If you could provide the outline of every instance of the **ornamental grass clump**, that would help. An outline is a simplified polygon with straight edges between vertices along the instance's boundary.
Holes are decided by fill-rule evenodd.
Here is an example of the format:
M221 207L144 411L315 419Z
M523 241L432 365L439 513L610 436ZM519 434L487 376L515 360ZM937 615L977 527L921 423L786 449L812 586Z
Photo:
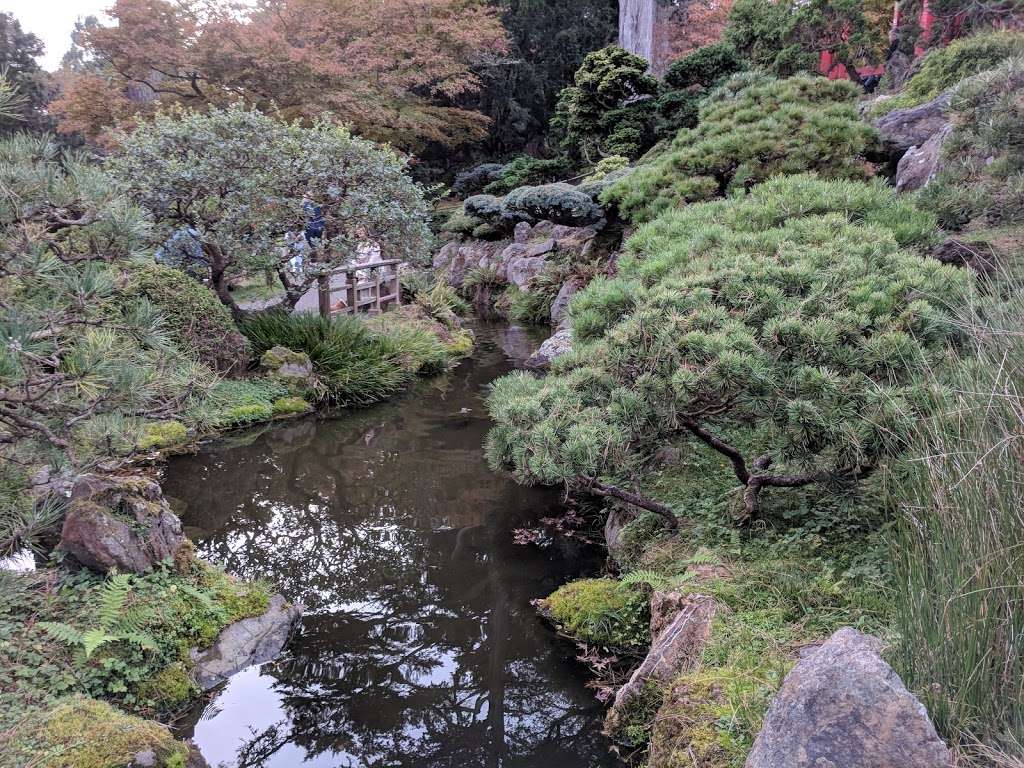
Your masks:
M741 73L723 84L703 102L697 127L680 131L666 151L601 193L601 203L617 206L622 217L638 222L649 221L663 211L748 189L774 175L814 171L826 178L865 179L870 173L863 155L876 139L875 131L859 118L856 107L857 89L852 83L805 75L777 81Z
M736 478L738 518L747 521L759 516L762 490L822 484L835 488L857 481L902 447L901 438L933 404L933 387L921 374L944 357L959 337L949 314L971 291L970 274L914 253L910 248L932 242L935 220L880 184L828 181L805 175L773 179L744 197L691 206L662 216L631 238L617 278L596 280L571 303L576 349L556 364L554 373L543 380L517 373L497 381L487 402L496 424L487 438L487 452L493 467L508 467L521 482L563 485L621 499L658 513L674 524L674 511L633 491L645 462L657 448L687 433L728 458Z

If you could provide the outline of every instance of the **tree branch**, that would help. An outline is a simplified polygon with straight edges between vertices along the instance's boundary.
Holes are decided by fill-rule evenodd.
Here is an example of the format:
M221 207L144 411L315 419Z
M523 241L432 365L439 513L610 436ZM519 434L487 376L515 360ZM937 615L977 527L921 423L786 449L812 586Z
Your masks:
M678 519L672 510L667 506L642 495L600 482L593 478L584 478L585 488L593 494L604 497L612 497L632 505L655 513L664 518L670 530L674 531L678 530Z
M716 437L702 427L694 420L687 418L682 421L683 425L692 433L708 445L729 458L733 465L734 471L738 480L745 485L749 482L750 476L745 460L739 450Z

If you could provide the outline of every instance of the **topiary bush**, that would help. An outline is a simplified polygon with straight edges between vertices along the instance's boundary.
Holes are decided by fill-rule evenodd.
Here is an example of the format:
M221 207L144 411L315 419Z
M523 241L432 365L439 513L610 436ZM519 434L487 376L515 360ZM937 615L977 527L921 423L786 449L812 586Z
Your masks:
M927 412L932 400L921 371L941 363L958 333L949 313L971 292L970 274L906 250L935 242L935 219L880 184L825 180L804 175L774 178L742 197L691 206L664 214L630 239L616 279L596 279L571 302L575 347L544 380L519 373L497 380L487 402L495 424L486 441L491 466L510 469L520 482L563 485L617 498L674 519L674 512L633 491L647 459L659 447L688 434L727 457L735 473L740 520L758 517L761 490L822 484L834 488L854 482L901 448L898 437Z
M1024 56L1007 60L996 68L968 79L956 91L951 102L954 130L943 146L943 161L941 169L934 179L921 190L919 199L923 206L935 212L942 226L951 229L1015 226L1024 222L1024 131Z
M926 103L966 78L996 66L1010 57L1024 55L1024 33L1003 31L983 33L955 41L945 47L932 50L922 59L918 71L909 80L901 93L877 103L872 111L873 115L880 116L897 109L911 107Z
M522 156L514 159L504 166L499 174L483 189L486 194L503 195L518 187L548 183L563 177L570 173L570 165L567 157L559 157L548 159L544 159L527 156Z
M163 316L166 329L178 344L218 372L231 374L243 371L247 365L249 357L246 339L238 330L228 310L207 287L179 270L147 261L135 261L125 266L120 292L126 301L136 301L141 297L147 299Z
M563 183L557 183L531 187L522 187L514 190L505 197L502 207L502 217L509 222L525 221L534 223L544 220L568 226L579 227L600 224L604 219L603 209L585 192L574 186Z
M621 216L640 222L650 220L661 211L747 189L772 176L814 170L824 177L861 180L870 174L862 155L876 139L875 131L860 120L856 109L857 87L850 82L829 80L821 77L799 76L783 80L765 80L740 74L735 85L730 80L709 97L700 113L700 122L694 130L681 130L667 151L605 190L600 197L602 203L617 205Z
M482 194L469 197L462 203L465 215L485 222L492 223L501 219L503 210L501 198L488 194Z
M457 174L452 186L452 192L459 197L464 197L481 192L486 186L500 177L505 165L498 163L484 163Z

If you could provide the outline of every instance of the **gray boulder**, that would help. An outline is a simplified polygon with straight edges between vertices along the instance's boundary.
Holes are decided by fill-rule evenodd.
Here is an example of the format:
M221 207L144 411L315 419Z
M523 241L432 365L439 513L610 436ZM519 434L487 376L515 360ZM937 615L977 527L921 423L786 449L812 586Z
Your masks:
M282 346L274 346L263 354L260 360L260 365L268 374L269 378L284 385L294 394L301 394L318 389L320 385L318 377L314 374L314 367L308 354L301 352L296 352Z
M535 369L547 369L553 360L572 351L572 329L567 327L558 330L549 338L541 344L540 348L526 360L526 366Z
M896 178L896 187L898 191L905 192L915 191L927 185L940 169L943 149L945 143L952 130L952 126L948 124L932 135L921 147L913 146L903 155L898 164Z
M568 279L561 287L552 304L550 312L550 319L552 327L559 329L569 322L568 311L569 303L574 295L579 291L583 284L580 278L574 276Z
M952 91L945 92L927 103L914 107L894 110L876 120L874 124L880 135L886 149L894 155L901 155L912 147L924 145L930 138L949 124L949 109Z
M849 627L837 631L827 642L803 658L786 677L765 718L763 727L746 762L746 768L915 768L949 768L951 759L949 751L937 734L922 704L906 690L898 675L880 658L881 641Z
M196 684L204 691L217 685L234 674L250 666L268 661L280 654L295 624L301 615L302 606L289 604L281 595L275 595L270 599L267 611L259 616L244 619L228 626L221 632L212 646L204 651L192 651L192 658L195 664L193 673Z
M104 574L115 568L120 572L142 573L150 571L161 560L174 558L184 543L181 523L162 495L158 484L146 477L106 477L95 475L84 475L75 482L62 528L59 548L87 568Z

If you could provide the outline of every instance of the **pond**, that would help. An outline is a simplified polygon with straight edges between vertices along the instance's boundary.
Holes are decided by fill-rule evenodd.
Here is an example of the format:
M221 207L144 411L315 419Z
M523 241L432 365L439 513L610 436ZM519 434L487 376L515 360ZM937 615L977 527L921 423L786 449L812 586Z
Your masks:
M193 738L211 765L337 768L362 766L584 768L618 765L600 732L603 708L585 686L586 671L574 658L574 649L543 624L530 603L573 577L598 570L603 554L571 537L551 536L544 547L516 545L512 531L559 512L560 496L549 490L524 488L487 469L481 449L489 424L483 402L486 385L521 361L536 344L521 329L479 324L475 356L444 377L425 382L395 402L329 419L305 419L218 440L196 456L175 458L168 466L164 484L201 556L246 579L266 579L306 608L300 626L281 659L238 673L187 716L180 735Z

